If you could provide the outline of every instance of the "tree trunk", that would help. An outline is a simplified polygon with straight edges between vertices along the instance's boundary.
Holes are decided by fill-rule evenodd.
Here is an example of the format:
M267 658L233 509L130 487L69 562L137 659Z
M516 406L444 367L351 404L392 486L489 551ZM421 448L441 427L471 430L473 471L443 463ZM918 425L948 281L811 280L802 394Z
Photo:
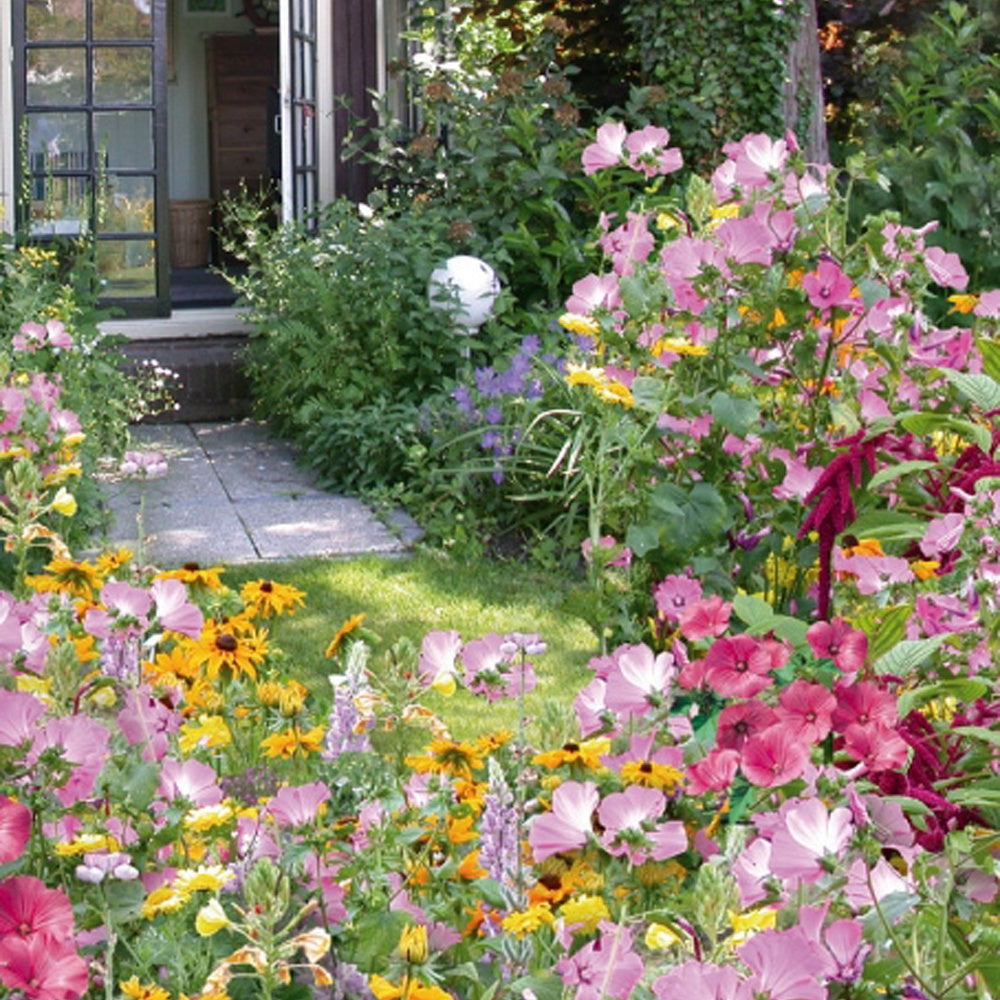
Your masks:
M789 52L788 71L783 87L782 112L786 127L795 131L803 119L808 119L808 130L805 137L805 155L811 162L829 163L829 151L824 114L823 86L821 69L816 0L805 0L803 13L798 32Z

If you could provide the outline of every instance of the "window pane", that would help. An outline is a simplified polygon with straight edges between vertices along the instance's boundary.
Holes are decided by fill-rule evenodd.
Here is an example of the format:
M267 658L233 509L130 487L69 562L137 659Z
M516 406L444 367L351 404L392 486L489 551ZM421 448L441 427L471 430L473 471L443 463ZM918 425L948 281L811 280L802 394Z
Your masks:
M152 177L125 177L112 175L108 178L98 208L97 231L101 233L154 233L155 209Z
M30 49L26 54L26 100L29 105L84 105L87 99L86 86L86 49L81 48L46 48Z
M49 177L33 178L32 185L31 214L30 230L32 235L76 237L85 234L89 229L90 204L88 179L84 177Z
M76 40L85 38L86 22L86 3L82 0L25 0L26 26L27 39L31 41L46 40Z
M125 168L153 169L153 157L152 112L121 111L94 113L96 147L102 152L104 162L109 170Z
M96 262L101 281L101 298L141 298L154 297L156 292L155 251L155 242L148 239L98 241L96 249Z
M102 47L94 50L94 103L98 105L121 104L152 104L152 50L148 48Z
M147 39L151 37L152 26L151 15L152 0L94 0L94 39Z
M87 153L87 117L85 113L58 112L39 112L26 115L28 123L28 142L29 168L32 173L44 173L50 170L64 169L85 170L90 167L90 159Z

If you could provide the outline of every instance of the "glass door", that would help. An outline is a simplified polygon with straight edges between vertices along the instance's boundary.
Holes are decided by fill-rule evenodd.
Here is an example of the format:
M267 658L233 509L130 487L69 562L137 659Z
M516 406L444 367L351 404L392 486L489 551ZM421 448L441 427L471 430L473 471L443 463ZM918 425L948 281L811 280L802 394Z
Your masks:
M318 190L316 106L317 102L317 49L316 0L282 0L280 22L282 172L281 193L283 221L297 220L311 226L314 221Z
M169 314L169 264L166 239L168 206L165 182L166 104L165 65L167 0L14 0L15 115L20 131L17 169L21 180L18 202L18 229L37 242L73 241L92 252L104 304L123 307L130 316Z

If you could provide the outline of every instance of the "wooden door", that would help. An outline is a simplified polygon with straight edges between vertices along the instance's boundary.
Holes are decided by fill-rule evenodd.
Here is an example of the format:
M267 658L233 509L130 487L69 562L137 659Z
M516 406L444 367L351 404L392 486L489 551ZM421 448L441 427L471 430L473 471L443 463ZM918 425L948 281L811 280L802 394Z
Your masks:
M213 201L218 202L227 192L236 194L242 180L252 192L258 190L262 184L274 179L269 168L269 150L274 148L273 127L274 96L278 81L278 37L276 32L261 32L243 35L215 35L207 39L207 58L210 146L211 191Z

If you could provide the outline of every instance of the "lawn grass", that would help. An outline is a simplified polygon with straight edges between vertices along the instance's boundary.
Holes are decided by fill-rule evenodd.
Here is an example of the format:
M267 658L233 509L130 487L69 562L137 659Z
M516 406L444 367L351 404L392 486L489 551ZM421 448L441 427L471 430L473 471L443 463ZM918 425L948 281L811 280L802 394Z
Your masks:
M235 590L247 581L264 578L295 586L306 593L305 605L293 615L271 621L271 643L283 652L287 669L321 697L328 695L331 664L323 654L336 631L352 614L365 613L364 632L373 649L372 668L377 671L379 660L394 643L408 639L417 654L424 635L431 630L457 630L465 642L492 632L539 632L547 645L547 653L534 659L539 687L525 699L527 714L544 728L544 742L570 737L569 711L574 695L592 675L586 662L599 651L594 631L573 612L573 582L515 563L464 562L432 551L420 551L404 557L367 557L330 560L315 559L228 567L222 580ZM424 702L442 716L456 738L468 739L518 722L517 706L503 702L490 705L461 691L448 700L430 691Z

